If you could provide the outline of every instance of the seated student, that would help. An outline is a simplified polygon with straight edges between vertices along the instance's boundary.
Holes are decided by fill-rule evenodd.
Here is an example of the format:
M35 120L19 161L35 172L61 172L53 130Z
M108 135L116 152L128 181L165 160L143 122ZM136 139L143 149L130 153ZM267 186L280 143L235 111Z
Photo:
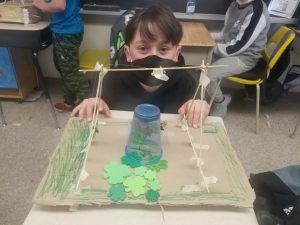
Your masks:
M213 38L216 40L217 44L214 50L213 61L212 65L226 65L226 67L219 67L211 68L208 72L208 76L211 80L211 81L207 88L208 95L212 96L220 79L245 72L251 70L257 63L263 49L267 41L267 34L270 24L270 20L267 8L265 4L262 0L237 0L232 2L226 13L224 27L220 33L212 33ZM232 97L223 94L219 87L211 110L211 116L217 116L224 117L227 111L227 107Z
M206 101L201 102L199 99L193 102L192 100L197 84L191 75L184 70L165 70L169 80L165 81L160 80L151 75L151 71L110 72L104 77L103 81L102 98L99 102L98 108L105 116L110 116L110 109L119 110L128 110L133 111L136 105L144 103L149 103L158 106L163 113L174 113L185 114L189 125L191 126L198 127L200 120L200 112L202 109L203 115L202 120L206 118L209 112L209 106ZM151 68L160 66L164 67L180 65L179 58L181 47L178 45L182 37L182 30L181 26L169 8L161 6L152 6L136 13L129 22L126 28L124 52L127 61L126 68L143 67ZM85 100L72 111L72 116L78 115L80 120L84 118L91 120L94 104L97 98L90 98Z

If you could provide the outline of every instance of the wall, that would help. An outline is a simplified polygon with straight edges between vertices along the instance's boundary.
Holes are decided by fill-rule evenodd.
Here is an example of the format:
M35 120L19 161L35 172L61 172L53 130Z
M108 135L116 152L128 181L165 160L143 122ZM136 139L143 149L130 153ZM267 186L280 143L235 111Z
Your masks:
M99 16L84 16L85 28L83 41L80 48L80 52L86 49L94 48L99 49L109 49L109 37L111 25L112 25L114 20L106 18ZM51 46L44 50L39 52L39 60L45 77L60 77L58 72L56 70L52 59L53 53L52 55L53 48Z
M83 41L80 50L81 52L86 49L92 48L101 49L109 49L110 28L116 19L122 12L113 13L111 12L104 12L86 11L83 15L85 26L85 32ZM175 13L176 17L182 20L187 20L185 19L200 21L204 22L209 31L213 31L220 30L223 24L223 16L219 15L199 14L195 14L191 16L188 16L182 13ZM59 77L59 73L55 69L52 58L52 46L43 51L40 51L39 56L39 60L41 64L42 69L46 77ZM192 51L187 51L183 48L183 54L186 59L191 59L192 63L197 62L201 63L202 59L205 58L205 52L203 52L199 55L197 55ZM295 45L295 50L293 56L294 63L300 65L300 48ZM273 23L295 23L295 19L291 21L280 18L273 18ZM297 39L295 43L300 43L300 35L295 36Z
M110 30L116 18L115 16L88 15L83 15L85 26L85 31L83 41L80 48L80 53L84 50L93 48L98 49L109 49L110 35ZM39 60L45 77L60 77L58 72L56 70L52 58L52 54L53 48L51 46L46 49L39 52ZM204 51L199 54L200 55L195 54L195 51L188 49L183 49L183 53L186 59L190 59L190 63L200 62L196 64L200 64L206 56L206 52ZM218 21L208 22L205 23L209 30L218 30L222 27L223 21Z
M84 4L84 9L86 5L90 6L92 5L105 6L110 5L119 6L120 9L124 10L131 9L136 7L141 8L147 7L151 5L166 5L171 8L175 12L185 12L186 8L187 0L132 0L128 1L120 0L83 0ZM222 14L226 14L225 13L228 7L232 0L194 0L196 4L195 11L197 13Z
M82 6L86 9L89 9L98 7L103 8L101 9L113 6L118 7L123 10L132 9L136 7L144 8L154 4L162 5L166 5L171 8L175 12L186 12L186 8L187 0L132 0L128 1L120 0L83 0L84 5ZM224 15L228 7L233 0L194 0L196 4L195 12L198 13L211 14L215 14ZM297 8L293 16L295 18L299 17L300 13L300 7ZM263 0L266 3L267 7L272 0Z

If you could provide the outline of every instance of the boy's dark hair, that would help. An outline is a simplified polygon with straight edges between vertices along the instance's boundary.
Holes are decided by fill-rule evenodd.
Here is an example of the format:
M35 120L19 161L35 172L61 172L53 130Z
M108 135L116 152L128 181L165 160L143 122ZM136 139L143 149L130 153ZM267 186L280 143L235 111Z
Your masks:
M182 35L182 29L181 25L174 15L172 11L166 6L161 6L155 5L145 9L143 9L137 12L129 22L126 28L125 33L125 44L129 45L139 27L139 30L141 37L150 40L156 40L156 34L150 29L151 25L155 25L164 35L167 43L171 42L173 45L177 45L181 41Z

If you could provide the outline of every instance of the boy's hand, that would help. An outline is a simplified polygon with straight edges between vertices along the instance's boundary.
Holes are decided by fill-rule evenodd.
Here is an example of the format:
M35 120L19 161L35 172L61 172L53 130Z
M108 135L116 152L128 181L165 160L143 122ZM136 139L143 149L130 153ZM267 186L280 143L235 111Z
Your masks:
M210 107L206 101L202 101L198 99L199 100L190 100L185 103L179 108L178 113L181 115L186 115L188 125L193 127L198 129L200 121L201 117L201 111L202 113L202 122L205 120L209 113L210 109Z
M89 99L84 99L79 105L74 108L71 114L71 116L78 116L79 120L82 121L83 119L87 119L89 122L92 120L94 105L95 107L95 103L97 100L97 106L96 104L97 110L98 110L106 116L109 117L111 113L109 108L105 102L101 99L93 98L87 98Z

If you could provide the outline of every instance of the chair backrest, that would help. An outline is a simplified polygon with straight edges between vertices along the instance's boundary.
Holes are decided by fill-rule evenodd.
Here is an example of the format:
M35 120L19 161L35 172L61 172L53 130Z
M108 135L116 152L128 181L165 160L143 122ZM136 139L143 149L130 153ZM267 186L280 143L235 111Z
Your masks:
M127 24L132 17L135 13L135 10L127 10L121 15L113 25L111 29L110 40L110 58L111 68L115 68L120 64L124 63L124 52L123 47L125 44L125 31Z
M280 57L286 49L292 42L295 38L295 32L289 28L285 26L280 26L274 34L269 39L263 51L263 57L265 61L266 61L268 65L268 69L271 70L277 62Z

